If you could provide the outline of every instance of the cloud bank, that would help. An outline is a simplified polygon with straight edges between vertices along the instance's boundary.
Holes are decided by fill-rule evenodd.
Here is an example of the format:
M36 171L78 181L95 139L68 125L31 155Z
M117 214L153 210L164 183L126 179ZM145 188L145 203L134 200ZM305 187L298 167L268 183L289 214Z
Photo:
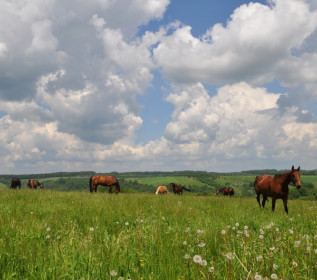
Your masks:
M258 168L288 168L293 164L308 169L314 169L316 165L317 126L316 122L317 102L317 7L315 1L291 0L281 0L269 1L266 6L258 3L245 4L235 9L225 24L215 24L199 37L191 35L191 26L175 21L162 26L157 30L149 30L139 35L139 27L153 21L162 19L169 4L169 0L133 0L127 6L126 1L112 0L97 0L81 3L70 1L49 0L45 1L29 0L23 2L1 1L0 6L0 148L1 173L33 173L75 170L116 171L147 170L180 170L187 169L221 171L244 170ZM174 110L161 137L142 144L137 144L138 130L143 126L142 109L137 97L147 94L156 73L160 73L169 86L167 93L161 93L165 101L173 105ZM271 92L270 84L277 81L284 90Z

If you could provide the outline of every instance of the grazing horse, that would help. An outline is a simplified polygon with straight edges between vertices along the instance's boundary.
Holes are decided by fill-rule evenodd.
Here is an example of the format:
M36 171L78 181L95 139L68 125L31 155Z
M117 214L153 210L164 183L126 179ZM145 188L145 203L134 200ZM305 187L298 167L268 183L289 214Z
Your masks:
M21 188L21 180L18 178L12 178L11 182L10 189L16 189L18 187L20 190Z
M288 185L293 182L297 189L301 188L300 173L300 166L295 170L293 165L292 170L286 172L282 174L276 175L274 177L269 175L260 175L255 178L254 187L257 197L257 202L261 208L260 199L261 193L263 198L262 203L263 209L266 201L268 197L272 197L272 211L276 210L275 209L275 205L276 199L282 199L283 201L285 211L288 215L288 209L287 204L289 189Z
M27 187L29 187L31 189L37 189L38 185L42 190L44 187L44 185L36 180L30 179L27 181Z
M90 185L90 193L97 192L97 189L98 185L107 186L109 187L109 193L112 193L112 190L115 185L116 189L116 193L117 195L120 191L120 185L118 181L114 176L110 175L106 176L102 175L97 175L90 177L89 183Z
M234 189L230 187L226 188L224 188L218 189L216 190L216 194L217 196L220 192L221 193L225 196L228 196L229 194L230 197L234 195Z
M185 190L189 192L190 192L190 190L181 185L177 185L173 183L170 184L170 185L175 195L176 194L181 195L184 189Z
M166 186L159 186L157 189L156 194L155 192L156 195L161 194L169 194L168 189Z

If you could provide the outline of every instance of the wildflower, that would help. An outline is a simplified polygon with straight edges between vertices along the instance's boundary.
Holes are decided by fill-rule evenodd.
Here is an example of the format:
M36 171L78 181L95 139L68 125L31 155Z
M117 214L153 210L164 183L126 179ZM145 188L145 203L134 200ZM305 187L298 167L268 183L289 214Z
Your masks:
M49 226L46 230L47 232L51 231L51 228Z
M115 276L117 276L117 272L115 270L111 270L113 271L110 271L110 275L114 277Z
M129 224L129 222L125 222L125 225L128 226Z
M58 236L56 236L56 239L59 240L61 238L58 234Z
M274 273L272 274L271 275L271 279L278 279L278 276Z
M187 241L184 241L183 244L185 247L187 245Z
M199 230L198 228L197 233L204 233L204 230Z
M33 211L32 211L29 213L33 214Z
M279 228L276 228L275 231L278 232L279 232Z
M264 235L264 230L262 229L260 229L260 234L263 235Z
M189 259L190 257L190 255L189 254L185 254L184 257L185 259Z
M231 252L229 252L225 254L225 257L230 260L233 260L235 258L235 254Z
M292 263L294 268L297 268L298 266L298 265L294 260Z
M235 226L238 227L239 227L239 223L235 223Z
M208 270L210 273L214 273L214 267L212 266L211 265L208 269Z
M254 279L257 280L262 280L262 276L256 272Z
M202 266L206 266L207 265L207 261L206 260L202 260L201 263Z
M263 261L263 257L264 256L260 255L256 257L256 259L258 262L262 262Z
M199 255L194 255L193 260L195 263L201 263L202 261L202 257Z
M94 231L94 228L92 227L89 228L90 231Z
M184 231L185 233L186 231L186 233L190 231L190 228L188 227L186 227Z
M225 232L227 231L223 230L222 229L221 234L225 235L227 233Z
M275 249L275 247L273 246L269 248L271 249L269 250L274 251Z
M314 252L315 252L316 255L317 253L317 249L316 248Z
M119 277L118 280L124 280L124 277Z
M203 248L205 245L205 243L204 244L203 242L197 245L201 248Z
M292 229L289 229L289 233L292 235L294 233Z
M248 225L244 226L244 230L248 230L248 226L246 226Z
M52 236L48 235L47 234L46 239L50 239L50 237Z
M263 239L265 237L263 235L259 235L259 239Z
M278 267L278 265L274 264L273 263L273 268L275 271Z
M296 248L298 248L300 245L301 241L299 240L297 241L295 241L294 246Z

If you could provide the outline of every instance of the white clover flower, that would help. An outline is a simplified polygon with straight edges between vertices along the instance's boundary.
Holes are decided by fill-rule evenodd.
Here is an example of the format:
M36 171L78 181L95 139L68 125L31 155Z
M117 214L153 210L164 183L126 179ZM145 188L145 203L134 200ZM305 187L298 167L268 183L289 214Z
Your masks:
M239 227L239 223L235 223L235 226L238 227Z
M187 245L187 241L184 241L183 244L184 246Z
M206 244L202 242L203 243L201 243L197 245L201 248L203 248Z
M190 255L189 254L185 254L184 257L186 259L190 259Z
M226 233L225 229L224 231L223 229L221 232L222 235L225 235Z
M56 239L59 240L61 238L58 234L58 236L56 236Z
M51 231L51 228L49 226L46 230L47 232Z
M125 222L125 225L128 226L129 224L129 222Z
M263 235L264 235L264 230L262 229L260 229L260 234Z
M46 235L46 239L50 239L51 236L50 235Z
M271 279L278 279L278 276L274 273L272 274L271 275Z
M301 242L300 240L296 241L295 240L294 247L297 248L300 246Z
M264 236L263 235L259 235L259 239L264 239Z
M298 265L294 260L292 263L294 268L297 268L298 266Z
M94 228L92 227L89 228L90 231L94 231Z
M273 246L269 248L271 249L269 250L274 251L275 249L275 247Z
M186 233L190 231L190 228L188 227L186 227L184 231L185 233L186 231Z
M199 255L194 255L193 260L195 263L199 263L199 265L202 261L202 257Z
M111 270L113 271L110 271L110 274L112 277L117 276L117 272L115 270Z
M257 280L262 280L263 279L261 275L256 272L254 279Z
M294 232L292 229L289 229L289 233L292 235Z
M235 258L235 254L231 252L229 252L225 254L225 257L230 260L233 260Z
M264 260L262 255L260 255L256 257L256 259L258 262L262 262Z
M244 226L244 230L248 230L248 226L246 226L248 225Z
M273 267L274 270L278 269L278 264L277 266L274 262Z
M316 255L317 253L317 249L316 248L314 252L315 252Z
M206 266L207 265L207 261L206 260L202 260L201 263L202 266Z
M208 270L210 273L214 273L214 267L212 266L211 265L208 269Z
M276 228L275 231L278 232L279 232L279 228Z

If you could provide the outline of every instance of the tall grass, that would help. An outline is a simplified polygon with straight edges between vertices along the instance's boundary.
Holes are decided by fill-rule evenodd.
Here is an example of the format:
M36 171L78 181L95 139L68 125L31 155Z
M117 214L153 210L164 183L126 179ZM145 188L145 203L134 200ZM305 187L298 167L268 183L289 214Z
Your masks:
M91 194L87 193L19 190L1 190L0 195L0 279L238 279L313 279L317 278L317 227L316 222L317 206L315 202L289 201L289 217L284 212L281 201L277 202L276 212L272 214L270 207L260 210L255 199L239 198L179 196L172 195L158 196L147 194L129 194L111 195L103 193Z

